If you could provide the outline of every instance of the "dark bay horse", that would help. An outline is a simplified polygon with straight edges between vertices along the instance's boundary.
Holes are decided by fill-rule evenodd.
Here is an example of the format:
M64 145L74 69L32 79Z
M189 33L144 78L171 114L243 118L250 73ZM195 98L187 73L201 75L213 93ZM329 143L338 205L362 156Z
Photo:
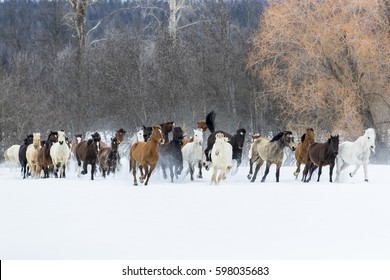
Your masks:
M184 135L184 131L179 127L175 127L173 130L173 138L170 142L165 144L161 146L160 151L160 158L161 166L163 173L163 178L166 179L167 175L165 170L167 166L170 171L171 182L173 182L174 178L178 179L178 175L180 175L183 168L183 157L181 149L183 142ZM173 170L175 166L175 173Z
M283 162L284 150L285 146L289 148L293 151L297 148L291 131L284 131L280 132L271 139L260 137L254 140L252 147L252 156L250 160L250 165L257 161L257 163L252 179L251 174L248 174L248 179L251 178L251 182L255 181L259 170L262 165L266 160L266 168L263 176L260 182L264 182L269 172L270 167L272 164L276 164L276 182L279 182L280 168Z
M169 141L169 133L172 132L173 128L174 128L175 124L174 122L165 122L167 123L162 123L159 125L162 133L164 137L165 143L168 143ZM144 125L143 127L143 131L144 135L143 135L145 142L150 138L153 128L154 127L147 127Z
M43 178L49 178L50 173L54 173L54 167L51 156L50 155L50 150L53 144L57 142L58 142L58 131L51 131L48 135L47 139L44 144L41 148L38 153L38 162L41 168L44 172L44 174Z
M335 160L338 153L339 145L339 135L331 136L325 143L321 143L313 142L309 147L307 156L306 163L303 173L304 178L304 182L309 182L315 169L319 168L318 171L318 177L317 182L319 182L322 171L322 167L328 165L330 166L329 181L332 182L332 177L333 171L335 164ZM309 178L307 176L310 171Z
M294 171L294 175L297 179L300 172L300 168L301 164L306 164L307 155L308 151L309 145L314 142L314 130L311 128L307 128L305 133L302 135L301 140L298 144L296 148L295 154L296 164L297 167L295 173ZM302 176L302 180L303 182L303 178Z
M147 142L137 142L133 143L130 149L130 172L132 171L134 179L134 185L137 186L138 184L136 176L136 171L137 163L139 164L140 174L141 174L140 178L141 184L146 177L145 186L146 186L150 178L152 172L155 168L157 164L159 157L159 144L164 144L164 137L160 125L152 126L152 132L150 137ZM145 170L145 175L144 172L144 168Z
M79 171L79 176L80 176L81 161L83 161L83 169L81 172L82 175L87 174L87 165L90 164L91 166L91 180L94 180L94 176L96 169L96 164L98 160L98 155L100 148L100 142L101 138L99 133L95 132L92 136L92 138L87 141L82 141L77 145L76 150L76 158L78 163Z
M21 171L23 174L23 179L25 179L28 175L28 171L27 164L28 164L26 155L27 147L31 144L33 143L33 134L29 134L24 140L24 143L20 146L18 155L20 164L21 164Z
M118 155L118 142L117 137L115 137L111 139L111 147L107 147L100 149L100 151L98 155L98 159L101 170L103 174L103 177L106 178L106 174L108 175L111 173L115 173L117 165L119 153Z

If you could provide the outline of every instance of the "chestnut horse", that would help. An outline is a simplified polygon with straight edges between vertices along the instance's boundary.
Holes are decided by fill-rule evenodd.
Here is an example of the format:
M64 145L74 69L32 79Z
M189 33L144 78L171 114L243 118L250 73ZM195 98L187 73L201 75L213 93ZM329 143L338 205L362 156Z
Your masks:
M318 177L317 182L320 182L320 177L322 173L322 166L330 165L329 182L332 182L332 177L333 171L335 164L335 160L338 153L339 147L339 135L331 136L325 143L321 143L313 142L309 147L307 155L306 164L303 173L304 178L304 182L309 182L315 169L319 168L318 171ZM306 177L310 171L309 178Z
M301 142L298 143L296 148L295 155L297 169L294 173L294 175L297 179L300 172L300 168L301 164L306 164L307 155L308 151L309 145L314 142L314 130L311 128L307 128L305 134L303 134L301 138ZM302 176L302 180L303 182L303 178Z
M78 163L79 175L80 177L81 160L82 162L83 160L83 169L81 172L82 175L87 174L87 165L90 164L91 166L91 180L94 180L94 176L96 168L96 164L98 160L98 155L100 148L100 142L101 138L99 133L95 132L92 136L92 138L87 141L83 141L78 144L76 148L76 158Z
M43 146L41 148L38 153L38 160L40 167L44 172L44 174L43 178L49 178L49 171L51 174L54 170L54 167L50 153L51 146L55 143L58 142L58 132L56 131L50 131L47 140Z
M163 134L161 130L161 126L157 125L152 127L152 132L150 137L147 142L139 142L133 143L130 149L130 172L132 171L134 179L134 185L137 186L138 185L136 175L136 167L137 163L139 164L140 174L140 182L142 183L146 177L145 186L147 185L152 172L155 168L157 164L159 157L159 153L158 149L160 144L164 144L164 138ZM144 175L143 169L145 169L145 173Z

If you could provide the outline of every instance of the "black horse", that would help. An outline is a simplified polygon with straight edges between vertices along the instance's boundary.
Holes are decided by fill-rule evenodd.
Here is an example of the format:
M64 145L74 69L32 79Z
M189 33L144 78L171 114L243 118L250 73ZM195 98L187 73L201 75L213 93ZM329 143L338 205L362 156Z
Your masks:
M81 161L83 161L83 169L80 174L87 174L87 165L90 164L91 166L91 180L94 180L94 176L96 168L96 164L98 161L98 155L100 148L100 142L101 138L99 134L100 133L95 132L92 136L92 138L87 141L83 141L78 144L76 148L76 158L78 163L79 169L81 166Z
M173 182L175 176L177 180L183 169L183 158L182 154L181 149L183 143L184 135L184 131L179 127L175 127L173 130L173 138L170 142L165 144L161 146L160 151L160 161L163 173L164 180L167 176L165 169L168 167L170 171L171 182ZM173 170L175 166L175 173Z
M33 142L33 134L29 134L24 140L24 143L20 146L19 151L19 161L21 165L21 171L23 174L23 179L25 179L28 175L28 171L26 153L28 145L32 144Z

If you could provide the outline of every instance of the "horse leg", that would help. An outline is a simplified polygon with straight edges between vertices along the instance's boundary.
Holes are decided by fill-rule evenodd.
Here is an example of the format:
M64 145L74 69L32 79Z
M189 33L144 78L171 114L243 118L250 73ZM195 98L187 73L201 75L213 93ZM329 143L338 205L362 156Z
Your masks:
M277 163L276 172L276 182L279 182L280 173L281 163Z
M257 164L252 178L250 182L255 182L256 178L257 178L257 174L264 162L260 157L257 162Z
M204 163L205 169L208 171L210 169L211 163L211 159L210 154L209 154L212 148L207 147L204 152L206 157L206 159Z
M139 167L140 173L140 178L139 176L140 183L143 183L145 178L147 174L147 170L145 167L145 173L144 175L143 167L140 163Z
M197 178L203 178L202 175L202 161L199 161L198 164L199 174L198 172Z
M149 170L148 171L148 167L146 164L145 169L146 177L146 181L144 185L146 186L148 183L148 182L153 170L155 169L156 165L155 163L155 165L151 165Z
M96 163L92 162L94 163L91 163L91 180L94 180L94 175L96 168Z
M132 170L134 181L134 186L137 186L138 185L136 177L136 161L132 159L130 159L130 171Z
M186 176L189 172L190 174L190 180L193 181L194 181L194 178L193 178L195 166L193 163L189 163L189 167L186 173Z
M296 165L297 167L295 172L294 173L295 178L296 176L296 181L300 172L300 168L301 162L300 160L297 160Z
M334 166L336 164L332 163L334 164L330 164L329 180L329 182L332 182L332 178Z
M365 182L368 182L368 161L364 161L363 166L364 172Z
M321 181L320 180L320 177L322 173L322 166L320 163L318 170L318 177L317 182Z
M354 171L349 173L350 177L351 177L355 176L357 172L360 167L360 164L357 164L354 170ZM365 174L365 180L366 178L366 172Z
M270 166L272 164L267 161L266 164L266 168L263 176L261 180L261 182L265 182L265 180L269 172Z
M249 181L252 177L253 171L253 165L254 163L250 157L249 162L249 172L247 176L247 177Z
M216 178L218 170L214 165L213 170L213 172L211 178L211 184L215 183L216 185L217 183Z
M174 176L173 165L171 164L170 163L169 168L171 181L173 184L174 180Z

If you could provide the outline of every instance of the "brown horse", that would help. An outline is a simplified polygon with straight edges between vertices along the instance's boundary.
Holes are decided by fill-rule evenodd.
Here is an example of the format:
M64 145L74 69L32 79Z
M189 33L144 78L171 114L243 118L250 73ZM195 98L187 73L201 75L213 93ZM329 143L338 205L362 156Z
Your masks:
M49 173L53 173L54 169L54 167L51 156L50 155L50 149L54 143L58 142L58 132L56 131L50 131L50 132L47 139L45 143L41 148L38 153L38 162L40 166L41 170L43 170L44 174L43 178L49 178Z
M322 171L322 166L330 165L329 181L332 182L332 177L333 169L335 165L335 160L338 153L339 143L339 137L338 135L332 136L324 143L320 143L314 142L310 145L308 150L305 168L303 172L304 182L309 182L315 169L318 167L319 168L318 173L318 177L317 182L319 182ZM309 176L307 179L308 172L310 172Z
M306 164L307 155L308 151L309 145L314 142L314 130L311 128L307 128L305 134L302 135L301 140L297 145L295 153L296 164L297 168L294 174L296 178L297 179L300 172L300 168L301 164ZM302 176L302 180L303 182L303 178Z
M173 128L174 128L175 124L174 122L166 122L158 125L161 127L161 131L164 137L165 143L168 143L169 141L169 133L172 132ZM144 136L143 134L144 140L146 143L149 139L152 133L153 127L146 127L144 124L143 129Z
M99 164L104 178L106 178L106 173L108 176L111 172L115 173L117 165L119 153L118 155L118 141L116 137L115 137L111 139L111 147L108 147L100 149L100 151L98 155Z
M136 168L137 162L139 165L140 172L141 176L140 178L141 184L146 177L145 186L147 185L152 172L155 168L157 164L159 157L159 153L158 149L160 144L164 144L164 138L160 125L152 126L152 132L150 137L147 142L137 142L133 143L130 149L130 172L133 171L134 183L135 187L138 185L136 175ZM143 167L145 170L145 175L143 172Z
M78 163L79 171L79 176L80 176L81 161L83 161L83 169L81 172L82 175L87 174L87 165L90 164L91 166L91 180L94 180L94 176L96 168L96 164L98 160L98 155L100 148L100 140L101 138L99 133L95 132L92 136L92 138L87 141L83 141L78 144L76 148L76 158Z

